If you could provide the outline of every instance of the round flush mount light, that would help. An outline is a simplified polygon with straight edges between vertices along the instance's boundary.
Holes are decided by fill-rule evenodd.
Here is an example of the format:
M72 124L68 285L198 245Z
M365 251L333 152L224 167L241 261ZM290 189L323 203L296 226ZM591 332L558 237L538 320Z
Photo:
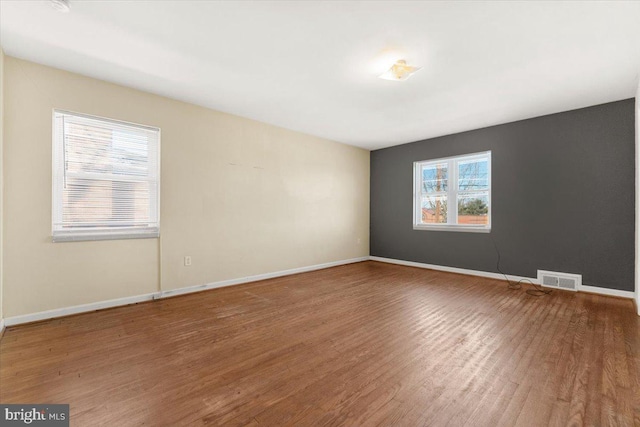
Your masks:
M70 11L70 4L69 0L50 0L50 3L53 8L58 11L64 13L66 13Z

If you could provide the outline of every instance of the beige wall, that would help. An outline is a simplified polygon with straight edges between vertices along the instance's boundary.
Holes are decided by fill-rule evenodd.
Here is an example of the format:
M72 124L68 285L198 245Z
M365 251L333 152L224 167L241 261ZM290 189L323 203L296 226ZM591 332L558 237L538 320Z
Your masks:
M161 287L165 290L365 256L369 254L369 151L325 140L12 58L5 57L5 229L4 278L5 317L154 292ZM80 112L160 127L162 131L161 208L161 239L51 243L51 115L54 108ZM187 255L192 256L193 266L184 267L182 258Z
M4 53L0 45L0 320L4 318L3 303L3 279L4 275L3 271L3 188L4 184L3 145L3 120L4 91L3 87L4 77Z

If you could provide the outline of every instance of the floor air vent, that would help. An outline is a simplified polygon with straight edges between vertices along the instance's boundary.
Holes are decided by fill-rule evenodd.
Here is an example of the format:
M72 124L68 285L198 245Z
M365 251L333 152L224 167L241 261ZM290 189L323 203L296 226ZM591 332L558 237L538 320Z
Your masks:
M541 285L545 287L555 288L574 291L577 291L578 287L582 284L582 276L575 274L538 270L538 280Z

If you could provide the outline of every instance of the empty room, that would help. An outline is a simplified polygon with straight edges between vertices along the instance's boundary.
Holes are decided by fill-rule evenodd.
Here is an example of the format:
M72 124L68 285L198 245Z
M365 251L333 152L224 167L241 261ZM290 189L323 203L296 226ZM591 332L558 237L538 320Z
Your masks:
M0 426L640 426L640 308L639 227L640 1L372 1L0 0Z

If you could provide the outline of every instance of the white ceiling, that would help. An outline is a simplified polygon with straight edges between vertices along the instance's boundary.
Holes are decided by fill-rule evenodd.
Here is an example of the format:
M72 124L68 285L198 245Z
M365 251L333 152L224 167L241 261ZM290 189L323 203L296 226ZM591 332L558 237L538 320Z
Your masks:
M637 87L640 68L640 2L373 2L271 1L239 2L187 1L71 1L71 13L56 12L47 1L0 1L0 42L6 54L356 146L372 149L633 97ZM385 81L375 77L400 58L424 68L406 82Z

